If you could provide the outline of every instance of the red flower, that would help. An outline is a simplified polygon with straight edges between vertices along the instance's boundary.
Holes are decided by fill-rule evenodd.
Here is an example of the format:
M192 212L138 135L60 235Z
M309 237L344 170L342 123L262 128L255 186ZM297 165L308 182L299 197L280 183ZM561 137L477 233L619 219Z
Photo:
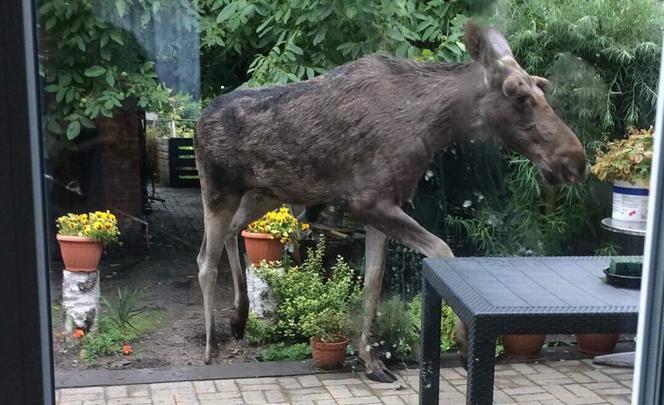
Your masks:
M132 346L128 344L124 344L122 349L122 353L125 355L129 355L133 353L134 350L133 350Z
M85 331L82 329L76 329L72 334L72 338L76 339L80 339L85 336Z

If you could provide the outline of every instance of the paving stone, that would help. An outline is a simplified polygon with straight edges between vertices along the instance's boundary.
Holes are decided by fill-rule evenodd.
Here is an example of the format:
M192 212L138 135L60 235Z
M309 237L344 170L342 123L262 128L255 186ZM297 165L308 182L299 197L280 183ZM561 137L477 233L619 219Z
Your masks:
M82 394L70 393L61 395L60 400L62 402L81 402L85 401L104 400L104 396L103 392L99 394L92 393Z
M266 404L267 402L265 397L262 391L244 391L246 392L242 392L242 397L247 404Z
M248 378L238 379L234 380L241 386L252 385L274 384L277 384L277 378L265 377L263 378Z
M151 404L153 403L152 399L145 397L123 397L125 398L119 397L121 398L116 398L108 399L106 402L107 405L140 405Z
M347 386L343 385L334 385L326 387L328 392L330 393L332 397L336 399L339 398L344 398L353 397L353 393L349 390Z
M590 396L594 396L595 394L591 391L583 386L579 384L568 384L570 385L565 385L564 387L578 397Z
M299 382L293 377L279 377L281 378L277 378L277 383L283 388L300 388L301 386Z
M342 398L336 400L339 405L354 404L382 404L382 401L378 397L374 396L366 396L364 397Z
M240 399L243 397L239 391L237 392L230 391L221 392L201 393L197 394L200 400L212 400L214 399L219 400L236 399Z
M150 386L147 384L140 384L136 385L130 385L126 386L127 392L129 397L150 397Z
M297 379L302 386L303 387L317 387L322 385L320 380L314 375L307 375L305 376L298 376Z
M195 391L200 394L202 393L206 393L215 392L217 391L214 381L194 381L193 384Z
M572 398L576 397L576 395L561 385L544 385L543 388L548 392L555 396L555 397L559 399L568 398Z
M217 389L217 391L223 392L224 391L237 391L239 390L238 386L234 380L215 380L214 383Z
M592 396L588 397L576 398L564 399L563 402L567 405L578 405L601 404L608 404L604 399L597 396Z
M342 379L324 379L326 380L321 379L320 381L323 385L328 386L335 386L353 384L363 383L363 381L359 378L346 378ZM379 384L381 383L376 383Z
M536 386L529 386L527 387L523 387L511 389L507 389L503 391L510 396L520 395L533 394L538 394L546 392L544 388Z
M525 403L530 401L534 401L551 400L556 399L552 394L548 393L540 393L536 394L515 395L511 395L517 403Z
M269 404L276 403L285 402L286 400L285 395L279 390L267 390L269 391L264 391L264 394Z
M314 388L309 388L293 389L285 390L288 398L291 402L305 401L326 400L333 399L330 393L323 387L316 387Z

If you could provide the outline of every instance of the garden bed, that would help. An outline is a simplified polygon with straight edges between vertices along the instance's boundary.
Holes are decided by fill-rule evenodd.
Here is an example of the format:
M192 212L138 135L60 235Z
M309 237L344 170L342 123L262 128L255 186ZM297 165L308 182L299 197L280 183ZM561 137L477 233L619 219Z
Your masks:
M145 290L144 297L139 306L147 312L141 313L148 325L132 345L134 353L130 355L100 356L88 362L81 357L80 347L66 342L64 332L60 302L61 298L61 272L56 270L51 272L54 353L55 367L59 370L78 370L92 368L121 369L190 366L203 364L204 344L204 324L202 306L202 296L198 284L195 254L176 258L142 260L138 262L107 263L100 269L102 296L112 300L119 288L141 288ZM228 319L232 313L233 301L232 281L229 271L223 266L219 275L215 315L220 342L220 354L213 359L213 363L253 362L260 349L235 340L230 334ZM52 269L58 269L60 265L54 264Z

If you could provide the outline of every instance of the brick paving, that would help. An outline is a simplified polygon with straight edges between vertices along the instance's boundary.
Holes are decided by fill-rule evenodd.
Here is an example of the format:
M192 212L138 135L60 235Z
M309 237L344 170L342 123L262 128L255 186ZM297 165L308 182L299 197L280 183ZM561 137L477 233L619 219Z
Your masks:
M222 405L259 404L325 405L366 404L402 405L418 403L418 370L403 370L399 372L400 381L390 384L381 384L370 381L361 373L344 373L272 378L254 378L100 387L72 388L57 390L57 405L128 404L199 405L218 404ZM497 365L496 370L494 403L499 404L548 405L613 404L630 404L632 370L593 365L591 360L573 360L569 361L558 361ZM465 405L466 372L460 368L441 369L441 404L452 405Z

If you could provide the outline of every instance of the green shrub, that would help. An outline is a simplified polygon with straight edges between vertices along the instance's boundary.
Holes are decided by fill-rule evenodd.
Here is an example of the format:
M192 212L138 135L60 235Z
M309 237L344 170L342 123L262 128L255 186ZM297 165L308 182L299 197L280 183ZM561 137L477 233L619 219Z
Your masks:
M298 343L291 345L287 345L284 343L279 343L268 346L263 352L263 361L279 361L283 360L296 361L311 358L311 349L309 344L305 343Z
M377 311L372 334L376 341L376 349L383 356L388 359L393 357L401 358L412 355L419 341L419 335L410 314L410 304L397 297L394 297L382 302L379 306Z
M294 266L284 263L285 271L282 273L264 263L257 271L266 281L279 300L276 312L276 338L297 341L306 341L313 336L327 338L336 333L342 332L348 314L352 305L359 297L361 290L361 281L355 273L340 256L328 273L323 267L323 258L325 250L325 242L321 237L315 249L309 249L307 258L301 266Z
M272 322L267 320L258 318L253 312L250 312L247 322L245 332L248 342L253 345L263 345L275 341L276 329Z
M441 350L446 351L456 347L456 343L454 339L454 333L455 327L454 323L455 315L451 308L447 305L443 305L441 320ZM408 312L410 315L411 323L416 335L420 337L421 313L421 296L417 294L408 305Z

